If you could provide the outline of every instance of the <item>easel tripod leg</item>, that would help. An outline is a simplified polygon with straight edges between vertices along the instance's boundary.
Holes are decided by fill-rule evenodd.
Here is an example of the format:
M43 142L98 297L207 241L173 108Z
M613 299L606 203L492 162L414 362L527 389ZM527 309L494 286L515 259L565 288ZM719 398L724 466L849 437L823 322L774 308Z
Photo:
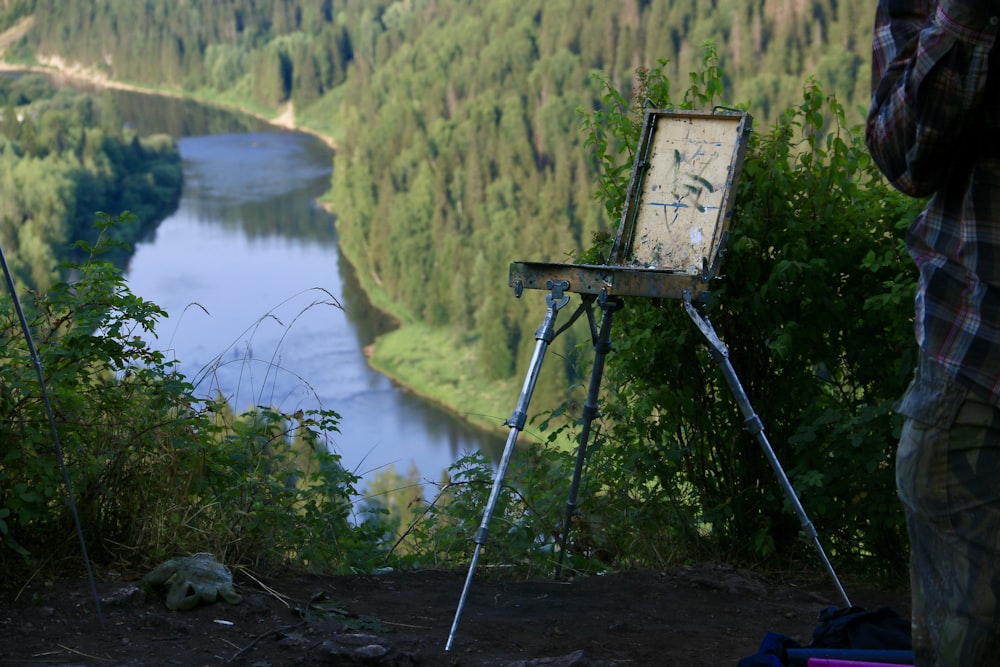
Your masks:
M600 331L594 338L594 347L595 353L588 393L582 412L583 418L576 459L561 531L555 578L559 579L562 575L562 570L568 535L573 517L576 513L577 501L580 482L593 420L598 416L598 403L606 356L612 349L610 334L612 328L614 313L624 305L620 299L609 299L606 291L602 289L598 302L603 312Z
M776 474L783 492L791 504L801 524L803 532L817 551L821 561L847 607L852 607L850 600L820 542L814 526L807 515L764 432L763 425L758 415L754 411L747 395L730 361L727 348L718 337L710 322L700 314L693 305L689 294L685 294L684 306L697 327L707 338L713 358L717 361L744 417L747 430L756 437L769 463Z
M489 524L492 518L502 487L503 480L510 462L518 433L524 428L528 408L539 374L546 350L556 335L554 325L559 310L568 303L569 297L563 293L570 288L566 281L550 281L547 285L551 291L546 298L548 309L543 323L536 333L536 346L514 411L508 422L510 429L480 526L473 540L475 546L471 562L445 648L446 652L451 649L482 547L487 541Z

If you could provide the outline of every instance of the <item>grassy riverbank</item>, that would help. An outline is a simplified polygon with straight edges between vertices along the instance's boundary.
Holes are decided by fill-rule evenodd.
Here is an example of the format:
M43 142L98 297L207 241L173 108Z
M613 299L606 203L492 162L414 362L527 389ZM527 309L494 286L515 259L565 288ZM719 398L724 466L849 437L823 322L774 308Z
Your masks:
M474 343L469 334L420 324L410 324L381 337L370 353L370 363L374 368L415 393L444 407L475 426L506 437L510 430L505 424L516 406L521 389L523 377L513 377L498 381L486 381L479 368ZM538 400L528 411L529 421L522 435L526 439L541 441L548 435L539 431L537 423L531 423L531 417L555 407Z

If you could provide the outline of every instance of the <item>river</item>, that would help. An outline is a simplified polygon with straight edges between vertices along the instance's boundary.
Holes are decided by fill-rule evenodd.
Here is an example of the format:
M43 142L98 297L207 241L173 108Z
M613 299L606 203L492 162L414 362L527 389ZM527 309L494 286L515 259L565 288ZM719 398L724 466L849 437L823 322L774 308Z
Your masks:
M288 413L301 409L328 409L341 414L340 433L333 435L332 449L341 455L344 466L360 476L359 491L390 466L404 476L414 466L423 480L438 482L449 465L465 454L478 450L498 452L504 434L484 433L444 410L400 388L368 366L362 350L392 324L366 301L348 264L339 253L333 217L314 202L329 188L333 153L311 135L274 129L251 120L178 100L114 92L124 119L144 132L166 131L179 139L185 182L178 210L160 224L150 238L138 244L125 274L132 292L163 307L170 316L158 324L156 346L178 360L182 372L196 382L199 395L222 393L237 410L267 403Z

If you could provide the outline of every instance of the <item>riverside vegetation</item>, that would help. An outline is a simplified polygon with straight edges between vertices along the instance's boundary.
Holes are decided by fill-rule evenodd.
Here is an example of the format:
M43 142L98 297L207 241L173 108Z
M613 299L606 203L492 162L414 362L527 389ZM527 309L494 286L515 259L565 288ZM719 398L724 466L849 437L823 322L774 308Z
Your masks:
M192 396L190 385L128 332L156 325L157 308L131 295L116 274L95 257L73 268L93 289L60 282L31 305L46 361L64 427L89 534L102 558L143 564L176 551L209 550L228 561L275 567L293 562L325 570L465 565L488 492L492 465L480 454L457 462L433 499L386 496L356 506L354 480L322 446L340 418L335 412L283 415L267 408L234 417L223 404ZM724 271L709 312L778 452L826 544L841 566L883 576L898 576L906 559L906 542L892 484L892 450L899 426L890 408L908 379L913 354L908 301L913 279L899 239L917 204L896 194L879 177L844 106L814 78L800 88L801 98L757 126L741 178ZM531 340L498 293L483 287L521 245L557 254L559 237L579 237L581 260L599 258L607 227L590 207L614 221L620 210L643 106L706 108L734 99L716 49L708 46L679 97L671 91L673 65L661 60L621 85L621 74L588 77L589 98L552 94L564 132L578 137L537 153L528 138L539 136L508 96L487 99L456 90L468 126L406 108L394 115L347 105L337 108L342 128L375 118L363 133L339 135L333 191L346 246L374 287L372 293L407 321L422 321L439 329L475 321L482 375L502 381L514 375ZM674 303L636 302L618 315L616 349L608 358L605 394L566 560L577 571L660 566L697 557L782 567L804 555L796 522L689 321ZM9 310L5 320L4 416L15 430L4 460L0 513L4 568L23 567L22 557L72 552L63 500L37 398ZM570 339L562 372L546 380L554 395L570 396L535 421L542 441L518 451L496 514L487 561L518 566L528 572L550 568L573 455L552 443L572 436L578 410L565 386L584 375L589 344ZM373 51L351 50L344 86L363 71L371 90L342 98L363 101L378 90L395 100L389 72L374 67L411 48L387 8L376 17L385 35L372 39ZM457 273L442 251L470 270L466 282L390 274L391 266ZM410 129L421 139L390 158L375 149ZM510 57L500 80L520 82L523 61ZM575 173L553 192L529 184L532 173L542 182ZM80 395L106 401L106 409L80 411ZM445 85L441 113L458 114ZM528 42L539 38L530 21L518 24Z

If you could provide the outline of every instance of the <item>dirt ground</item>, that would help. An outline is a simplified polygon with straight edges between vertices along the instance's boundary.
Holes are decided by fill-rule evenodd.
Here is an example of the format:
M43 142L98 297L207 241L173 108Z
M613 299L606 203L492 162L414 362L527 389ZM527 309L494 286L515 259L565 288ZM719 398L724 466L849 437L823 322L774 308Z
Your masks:
M255 667L287 665L398 665L607 667L614 665L669 667L735 666L741 658L756 652L766 632L779 632L808 645L819 611L829 605L843 606L828 578L818 575L761 575L724 566L708 564L659 572L625 572L563 580L499 581L493 573L476 573L450 650L445 650L466 572L423 571L351 576L291 575L266 579L237 568L233 578L243 601L235 606L220 602L181 612L170 612L162 599L141 592L137 578L98 572L99 609L86 580L32 582L0 596L0 665L127 666L178 665L237 665ZM842 580L853 605L870 608L889 606L908 617L909 608L906 591L881 591Z

